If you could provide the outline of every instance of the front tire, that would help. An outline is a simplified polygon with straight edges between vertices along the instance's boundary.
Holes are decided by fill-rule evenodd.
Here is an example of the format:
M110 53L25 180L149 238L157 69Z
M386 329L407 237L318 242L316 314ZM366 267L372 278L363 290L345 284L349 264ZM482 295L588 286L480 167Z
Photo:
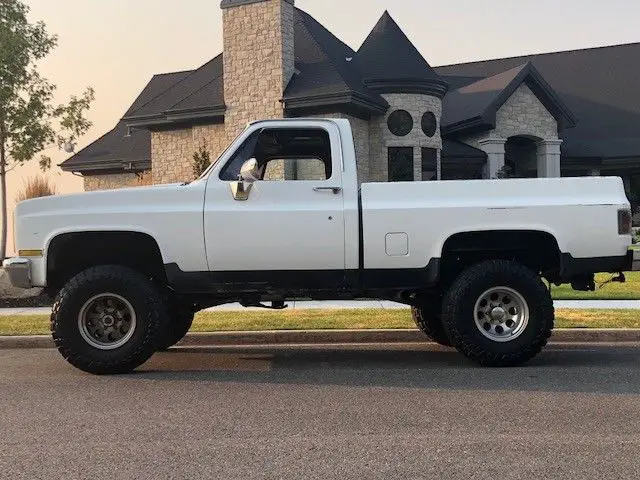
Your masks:
M452 344L464 355L482 365L496 367L516 366L524 363L537 355L546 344L552 332L554 321L554 308L550 294L539 275L522 265L515 262L503 260L493 260L480 263L465 270L454 282L444 297L443 306L443 327Z
M138 272L121 266L109 265L90 268L76 275L61 289L56 298L51 317L51 332L57 348L64 358L78 369L95 374L118 374L130 372L148 360L155 352L168 318L165 305L159 292L148 279Z
M195 314L189 307L182 306L169 307L170 318L164 335L159 344L158 351L165 351L179 342L186 336L192 325Z

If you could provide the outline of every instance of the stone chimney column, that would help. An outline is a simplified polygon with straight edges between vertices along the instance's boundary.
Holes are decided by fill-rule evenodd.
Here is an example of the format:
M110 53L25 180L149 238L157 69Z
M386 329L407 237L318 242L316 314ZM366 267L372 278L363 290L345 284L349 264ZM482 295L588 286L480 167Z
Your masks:
M220 6L223 10L224 70L224 94L226 107L225 120L225 128L228 136L232 138L242 130L248 122L260 119L283 118L284 114L282 99L284 91L294 73L295 56L294 51L294 0L223 0Z

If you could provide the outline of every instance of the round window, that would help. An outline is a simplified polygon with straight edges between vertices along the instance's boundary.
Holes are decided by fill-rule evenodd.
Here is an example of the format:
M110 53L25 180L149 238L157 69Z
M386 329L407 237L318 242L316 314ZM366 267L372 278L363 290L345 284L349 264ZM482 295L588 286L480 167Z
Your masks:
M433 137L437 130L437 120L435 114L432 112L426 112L423 116L421 122L421 126L422 130L427 137Z
M388 118L388 127L392 134L396 136L402 137L408 135L412 131L413 127L413 119L410 113L404 110L395 110Z

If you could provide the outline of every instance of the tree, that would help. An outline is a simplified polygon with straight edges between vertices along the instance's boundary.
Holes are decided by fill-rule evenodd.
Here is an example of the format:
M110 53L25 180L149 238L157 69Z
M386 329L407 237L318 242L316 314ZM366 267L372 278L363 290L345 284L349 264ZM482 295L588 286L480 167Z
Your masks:
M0 0L0 198L2 217L2 231L0 237L0 259L5 259L7 234L7 207L6 174L14 168L35 158L37 154L52 146L64 147L68 152L80 137L93 125L84 117L94 98L94 91L90 87L80 96L73 96L67 104L54 105L53 98L56 87L38 73L37 63L48 55L56 46L58 37L49 34L43 22L29 23L27 16L30 9L20 0ZM40 166L43 171L51 167L51 159L43 155L40 159Z
M210 155L206 147L203 143L199 148L197 152L194 153L193 158L193 173L195 179L199 178L206 170L211 164Z

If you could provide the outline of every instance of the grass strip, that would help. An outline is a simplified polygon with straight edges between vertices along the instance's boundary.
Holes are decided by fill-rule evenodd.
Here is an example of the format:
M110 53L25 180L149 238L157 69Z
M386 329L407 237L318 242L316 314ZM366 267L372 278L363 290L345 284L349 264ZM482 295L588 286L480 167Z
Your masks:
M553 298L557 300L640 300L640 272L631 272L625 274L626 278L626 283L605 283L613 276L610 274L596 274L596 286L597 290L594 292L583 292L573 290L570 285L552 286L551 290Z
M325 329L398 329L415 328L409 310L326 309L316 310L288 310L276 312L247 311L233 312L202 312L197 315L191 332L239 331ZM556 313L556 328L640 328L640 310L580 310L558 309ZM15 335L30 335L49 334L49 317L42 315L24 315L22 316L0 316L0 335L8 336Z

